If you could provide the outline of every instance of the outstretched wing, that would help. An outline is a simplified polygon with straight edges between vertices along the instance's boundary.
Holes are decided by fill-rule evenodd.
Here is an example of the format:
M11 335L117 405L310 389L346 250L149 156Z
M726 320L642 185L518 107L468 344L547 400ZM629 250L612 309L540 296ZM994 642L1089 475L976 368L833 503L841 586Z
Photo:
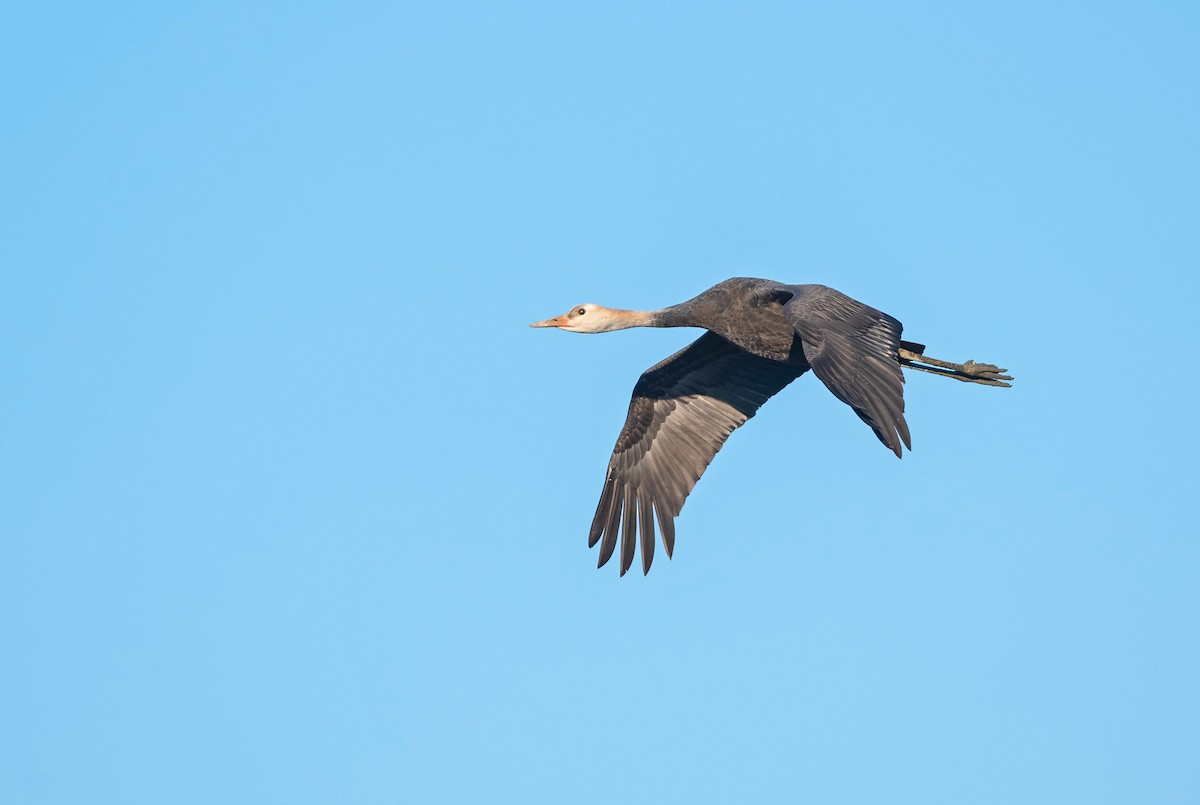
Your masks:
M621 576L631 567L640 526L643 573L647 573L654 557L655 518L661 530L664 547L669 558L674 548L674 521L694 485L731 432L753 416L761 405L807 369L803 363L786 363L752 355L710 331L691 344L645 372L635 386L625 425L619 436L608 467L605 483L589 536L589 548L600 542L598 568L610 559L621 534Z
M902 324L894 318L825 286L789 286L795 295L783 306L784 316L801 337L804 354L816 375L836 397L851 406L860 418L872 428L880 440L898 456L902 455L901 443L911 450L910 433L904 417L903 376L898 356Z

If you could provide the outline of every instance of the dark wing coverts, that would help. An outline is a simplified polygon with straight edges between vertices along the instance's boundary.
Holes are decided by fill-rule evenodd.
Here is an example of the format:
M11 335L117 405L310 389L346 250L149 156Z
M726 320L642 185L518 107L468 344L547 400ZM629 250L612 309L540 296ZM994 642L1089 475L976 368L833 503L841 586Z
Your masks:
M851 406L861 419L872 427L879 439L898 456L902 455L901 442L911 450L910 432L904 418L903 375L898 356L902 326L898 320L825 286L790 286L795 295L783 307L784 316L801 337L804 353L814 372L836 397Z
M632 565L640 525L643 573L648 572L654 554L655 518L661 530L663 543L669 558L674 547L674 521L692 488L732 431L752 417L763 403L806 370L804 363L788 363L755 356L710 332L644 373L636 384L626 420L609 463L601 498L589 535L589 547L601 542L598 567L610 560L621 532L621 575Z

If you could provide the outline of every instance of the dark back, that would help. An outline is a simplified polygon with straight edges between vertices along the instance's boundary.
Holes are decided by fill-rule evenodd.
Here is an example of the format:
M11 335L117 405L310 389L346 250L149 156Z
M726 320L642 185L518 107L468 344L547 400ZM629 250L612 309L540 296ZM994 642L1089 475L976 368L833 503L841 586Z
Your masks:
M683 325L702 327L718 334L746 351L764 358L807 365L798 335L793 326L784 318L781 304L793 295L784 285L768 280L749 278L733 278L720 283L694 298L667 310Z

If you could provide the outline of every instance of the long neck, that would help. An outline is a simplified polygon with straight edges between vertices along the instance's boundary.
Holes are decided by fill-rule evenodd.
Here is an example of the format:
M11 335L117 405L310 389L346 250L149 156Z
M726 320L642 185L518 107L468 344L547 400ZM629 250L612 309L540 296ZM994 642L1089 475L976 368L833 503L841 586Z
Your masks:
M684 305L676 305L665 308L647 311L621 311L637 323L629 326L644 327L657 327L661 328L674 327L686 327L697 326L691 319Z
M584 327L577 328L578 332L604 332L641 327L676 327L697 326L678 305L672 307L648 311L605 308L599 318L589 319Z

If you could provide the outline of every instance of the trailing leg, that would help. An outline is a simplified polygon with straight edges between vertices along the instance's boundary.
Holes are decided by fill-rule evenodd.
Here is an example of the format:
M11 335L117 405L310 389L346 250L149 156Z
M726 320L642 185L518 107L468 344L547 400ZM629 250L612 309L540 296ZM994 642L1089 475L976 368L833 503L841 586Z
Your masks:
M899 361L905 367L953 378L962 381L1002 387L1011 387L1010 383L1004 381L1013 380L1012 376L1005 374L1007 370L991 364L978 363L972 360L960 364L941 360L926 356L922 352L905 348L905 346L918 347L924 349L922 345L906 342L899 350Z

